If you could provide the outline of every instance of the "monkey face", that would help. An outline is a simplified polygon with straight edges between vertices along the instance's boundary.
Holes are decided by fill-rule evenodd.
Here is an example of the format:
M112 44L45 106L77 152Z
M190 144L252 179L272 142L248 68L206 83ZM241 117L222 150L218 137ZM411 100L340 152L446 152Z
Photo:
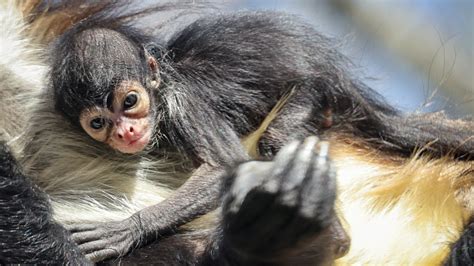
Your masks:
M93 106L82 111L80 117L80 124L87 134L96 140L107 144L114 149L124 153L132 154L142 151L150 141L153 131L153 120L151 116L151 111L150 98L148 93L140 83L133 81L122 81L116 88L111 96L111 107L105 107Z

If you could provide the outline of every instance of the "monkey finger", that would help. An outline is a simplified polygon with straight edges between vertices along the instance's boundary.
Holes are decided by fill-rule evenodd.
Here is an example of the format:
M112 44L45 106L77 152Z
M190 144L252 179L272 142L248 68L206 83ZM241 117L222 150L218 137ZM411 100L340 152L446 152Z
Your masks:
M110 241L102 239L100 240L99 240L88 242L83 243L78 246L81 252L85 254L93 253L93 252L101 250L110 245Z
M317 166L313 171L313 175L309 177L305 185L301 187L299 208L300 210L300 215L309 219L312 219L317 222L321 222L325 224L333 213L333 208L336 195L336 191L335 172L330 168L329 161L320 157L316 157L314 165Z
M265 190L271 193L277 193L280 187L282 178L285 176L288 169L288 165L293 161L295 153L300 145L300 141L292 141L281 149L275 157L273 161L273 168L271 173L267 174L266 179L264 185Z
M295 157L291 164L288 165L288 170L282 180L279 194L278 199L282 204L289 206L293 206L297 205L298 200L299 196L299 188L304 184L304 180L308 174L311 170L315 155L316 155L315 150L319 140L317 137L307 137L303 142L298 148L298 151L296 151Z
M290 243L295 243L299 240L325 230L330 224L332 220L334 203L336 190L333 173L328 165L321 164L328 161L319 157L313 157L313 163L301 185L297 190L299 199L295 211L293 218L287 222L287 225L281 233L281 238L286 240Z
M89 254L86 254L86 258L87 258L93 262L97 262L114 257L116 257L120 254L119 253L116 249L111 248L107 248L107 249L100 250Z
M320 143L319 148L318 156L316 162L316 168L318 169L327 168L330 166L329 155L329 142L325 141L324 141Z
M231 196L226 203L228 204L227 210L235 214L240 208L244 200L249 197L249 192L261 186L263 179L268 173L274 165L270 162L264 162L252 161L243 164L239 166L236 172L235 180L230 190L230 194Z
M84 232L74 233L71 235L71 239L78 244L81 244L85 242L88 242L96 240L103 238L102 236L102 232L99 230L94 230L92 231L88 231Z
M89 231L93 230L97 228L97 224L87 224L78 223L74 224L70 224L64 225L64 228L70 232L73 233L78 232Z

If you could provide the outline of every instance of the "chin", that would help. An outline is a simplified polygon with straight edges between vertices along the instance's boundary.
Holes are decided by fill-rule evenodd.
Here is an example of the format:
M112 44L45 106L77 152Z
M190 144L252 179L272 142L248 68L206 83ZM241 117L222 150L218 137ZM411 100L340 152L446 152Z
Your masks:
M117 150L122 153L127 154L133 154L138 153L144 150L144 148L118 148Z
M145 136L136 142L132 144L124 145L111 145L112 148L119 151L120 152L126 154L133 154L138 153L144 150L148 145L150 141L150 137L149 136Z

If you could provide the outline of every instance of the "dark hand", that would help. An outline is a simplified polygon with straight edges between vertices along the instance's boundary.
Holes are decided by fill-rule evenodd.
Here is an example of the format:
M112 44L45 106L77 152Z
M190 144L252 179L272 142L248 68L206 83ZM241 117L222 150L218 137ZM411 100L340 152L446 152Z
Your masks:
M140 242L140 229L137 223L131 219L126 219L126 220L115 222L88 224L74 224L65 227L72 233L72 238L78 245L82 253L84 253L87 258L94 262L97 262L116 257L120 257L126 254Z
M333 208L335 197L335 180L328 156L328 143L324 142L319 143L317 137L309 137L303 143L294 142L283 147L272 162L251 161L240 165L235 172L235 180L224 202L224 235L229 246L247 254L271 257L286 248L291 247L306 237L311 237L328 228L333 219L334 212Z

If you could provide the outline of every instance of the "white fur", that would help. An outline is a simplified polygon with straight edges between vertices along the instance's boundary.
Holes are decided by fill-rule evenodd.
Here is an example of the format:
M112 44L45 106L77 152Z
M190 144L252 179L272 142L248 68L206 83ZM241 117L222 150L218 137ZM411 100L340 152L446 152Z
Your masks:
M29 82L37 86L42 84L45 68L40 62L38 55L39 49L34 47L30 40L27 37L25 32L26 28L23 21L22 15L16 7L13 0L8 0L0 4L0 63L2 66L7 67L24 82Z
M0 2L0 109L0 135L3 140L9 141L9 144L17 153L21 151L23 143L20 138L24 132L29 111L35 103L36 96L44 86L43 82L47 68L42 62L41 50L33 44L27 35L26 29L21 12L17 9L15 1L11 0Z

